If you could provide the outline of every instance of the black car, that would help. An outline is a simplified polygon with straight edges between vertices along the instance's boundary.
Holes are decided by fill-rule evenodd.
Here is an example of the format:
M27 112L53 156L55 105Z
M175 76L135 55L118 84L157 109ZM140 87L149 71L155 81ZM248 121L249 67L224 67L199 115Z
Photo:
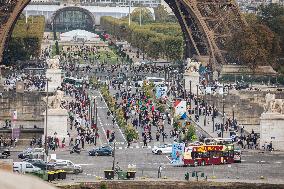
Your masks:
M28 158L28 152L29 154L32 150L32 148L28 148L22 152L18 154L18 158L20 159L24 159Z
M113 151L112 147L108 146L103 146L103 147L92 149L94 150L89 151L89 155L92 156L108 156L112 155Z
M249 88L249 84L244 82L237 82L237 84L235 88L236 88L236 90L246 89Z
M47 163L40 159L27 159L26 161L39 168L42 170L53 170L54 166L54 164Z
M0 159L8 158L10 155L10 150L9 149L4 147L0 147Z

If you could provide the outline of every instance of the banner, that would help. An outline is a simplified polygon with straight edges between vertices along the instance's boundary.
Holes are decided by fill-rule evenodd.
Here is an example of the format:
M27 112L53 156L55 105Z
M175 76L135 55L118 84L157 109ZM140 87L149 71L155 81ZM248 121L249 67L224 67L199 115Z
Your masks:
M188 116L186 115L187 109L187 104L185 100L175 100L174 105L174 117L178 117L180 119L184 119Z
M184 153L184 149L185 147L184 143L174 143L172 146L172 153L171 155L172 159L171 164L177 166L185 165L184 164L183 157Z
M12 128L12 138L15 139L15 138L19 139L20 137L20 128Z
M12 119L13 121L17 120L17 111L12 111Z
M156 96L157 100L159 98L166 98L167 96L167 87L165 86L161 87L163 86L157 86L156 89Z

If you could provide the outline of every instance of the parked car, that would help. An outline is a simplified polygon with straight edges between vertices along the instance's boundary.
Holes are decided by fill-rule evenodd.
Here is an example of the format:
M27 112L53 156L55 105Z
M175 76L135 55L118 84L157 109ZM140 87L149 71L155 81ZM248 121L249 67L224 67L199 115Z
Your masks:
M35 166L41 169L42 170L53 170L54 168L54 164L52 163L47 163L41 159L29 159L25 160L25 161L30 163Z
M14 172L23 173L27 173L34 172L42 170L41 169L35 166L28 162L13 162L13 170Z
M10 150L8 148L4 147L0 147L0 159L4 159L5 157L5 159L9 157L10 155Z
M92 149L94 150L89 151L89 155L92 156L107 156L112 155L113 151L112 147L108 146L101 146L103 147Z
M82 167L79 165L75 164L69 160L63 160L57 159L59 160L55 160L55 162L51 162L49 163L53 163L54 167L53 165L53 170L63 170L67 172L67 173L76 174L82 173L83 171Z
M28 155L27 154L31 153L32 149L33 148L28 148L26 149L20 153L18 154L18 158L23 159L27 158Z
M172 151L172 144L162 144L158 146L156 146L153 148L152 149L152 153L160 155L163 154L170 154Z
M44 155L45 151L44 148L28 148L22 152L19 155L18 153L18 158L23 159L32 159L39 158Z
M236 90L246 89L249 88L249 84L244 82L237 82L237 84L235 88L236 88Z

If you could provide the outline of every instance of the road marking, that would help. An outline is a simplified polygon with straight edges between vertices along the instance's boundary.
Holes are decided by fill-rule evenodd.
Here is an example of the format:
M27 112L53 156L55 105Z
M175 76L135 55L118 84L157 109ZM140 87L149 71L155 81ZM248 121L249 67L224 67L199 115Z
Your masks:
M103 126L102 125L103 132L105 136L106 140L107 141L108 141L107 137L106 132Z
M277 164L281 164L283 162L274 162Z
M265 163L267 161L255 161L258 163Z
M136 148L141 148L138 146L136 146Z
M171 162L171 159L167 156L166 156L169 161Z

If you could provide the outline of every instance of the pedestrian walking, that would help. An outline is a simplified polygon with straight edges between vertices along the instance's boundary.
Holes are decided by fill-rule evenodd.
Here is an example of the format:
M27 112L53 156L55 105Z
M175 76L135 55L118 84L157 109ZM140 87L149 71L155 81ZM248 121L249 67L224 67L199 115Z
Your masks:
M161 178L162 168L161 164L158 169L158 178Z

